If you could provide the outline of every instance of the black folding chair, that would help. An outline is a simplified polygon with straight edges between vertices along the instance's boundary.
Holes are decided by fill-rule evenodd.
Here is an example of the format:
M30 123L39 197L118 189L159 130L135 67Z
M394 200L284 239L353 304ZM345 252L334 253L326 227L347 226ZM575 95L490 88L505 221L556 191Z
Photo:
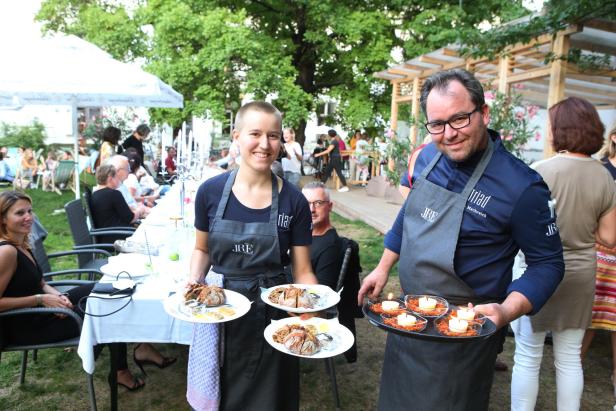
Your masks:
M347 271L353 251L353 245L344 240L342 244L346 246L339 276L335 291L339 292L345 283ZM340 402L334 361L333 357L325 358L325 365L326 371L330 377L331 383L336 409L340 409Z
M91 283L103 274L99 270L79 269L70 269L58 271L51 271L49 257L57 257L71 255L84 252L98 252L107 253L103 250L75 250L50 254L46 253L43 242L47 233L35 217L35 225L38 225L38 234L33 237L32 252L43 273L43 277L47 283L62 292L79 285ZM0 340L0 357L2 352L22 351L22 357L20 377L20 384L24 384L27 367L29 349L33 351L33 361L37 362L38 349L75 347L79 345L80 336L72 338L51 343L27 344L8 344L4 346ZM0 319L24 315L45 313L54 314L64 314L75 322L80 332L82 327L82 319L72 310L61 308L35 307L37 308L25 308L8 310L0 313ZM96 402L92 375L86 373L91 410L96 410ZM54 276L77 275L78 279L72 280L65 279L53 281ZM80 280L83 274L87 276L88 280Z
M130 236L135 230L129 227L117 227L97 229L92 229L88 228L87 219L87 213L81 200L77 199L67 203L64 207L73 239L74 245L74 249L78 250L89 249L102 249L112 253L116 252L113 244L100 243L96 241L97 237L112 235L117 235ZM101 266L107 263L107 258L101 259L97 259L95 254L89 253L82 253L79 257L79 266L85 268L100 269Z

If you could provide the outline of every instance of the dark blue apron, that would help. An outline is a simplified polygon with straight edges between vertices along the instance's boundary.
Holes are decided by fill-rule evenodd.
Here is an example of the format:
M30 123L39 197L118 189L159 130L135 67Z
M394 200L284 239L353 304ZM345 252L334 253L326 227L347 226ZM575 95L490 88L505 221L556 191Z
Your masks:
M443 343L402 337L392 333L388 335L380 387L379 410L387 411L403 409L424 410L487 410L495 360L504 334L499 332L489 339L463 343ZM427 180L427 176L442 156L439 152L413 184L406 206L399 269L400 283L405 294L428 294L442 296L454 304L479 303L483 302L466 283L457 276L454 270L454 259L461 225L468 197L482 175L492 156L494 143L488 138L488 146L461 194L452 192Z

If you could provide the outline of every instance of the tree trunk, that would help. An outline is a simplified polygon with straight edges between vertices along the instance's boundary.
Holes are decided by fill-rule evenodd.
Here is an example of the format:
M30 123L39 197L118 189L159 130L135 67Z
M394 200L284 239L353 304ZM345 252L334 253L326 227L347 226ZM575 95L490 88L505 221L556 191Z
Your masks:
M295 136L296 141L301 145L303 150L306 138L305 137L305 129L307 124L307 120L305 119L301 119L297 128Z

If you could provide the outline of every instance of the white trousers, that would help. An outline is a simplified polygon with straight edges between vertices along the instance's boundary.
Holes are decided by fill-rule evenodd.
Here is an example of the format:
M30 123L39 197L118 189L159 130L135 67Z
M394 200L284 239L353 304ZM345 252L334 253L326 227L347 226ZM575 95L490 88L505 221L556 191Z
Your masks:
M539 386L539 375L542 358L546 332L533 332L529 317L523 316L511 324L515 334L515 350L511 389L511 410L517 411L522 410L531 411L535 409ZM581 361L581 347L585 329L567 329L562 331L552 331L554 361L556 372L557 398L557 407L559 411L579 410L583 387L583 371Z

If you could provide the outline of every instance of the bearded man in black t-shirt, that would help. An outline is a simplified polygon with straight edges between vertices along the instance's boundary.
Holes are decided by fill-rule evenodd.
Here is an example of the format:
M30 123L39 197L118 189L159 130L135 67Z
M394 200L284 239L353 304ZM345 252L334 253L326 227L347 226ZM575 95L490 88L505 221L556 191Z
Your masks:
M344 257L343 240L332 225L330 219L330 214L333 208L333 204L330 198L329 190L322 182L311 182L303 187L302 192L308 201L311 213L312 223L312 243L310 251L311 264L320 284L326 285L336 291ZM357 350L355 343L350 350L344 353L348 362L355 362L357 358ZM355 326L352 313L348 320L343 323L355 334ZM341 312L340 320L343 324Z

